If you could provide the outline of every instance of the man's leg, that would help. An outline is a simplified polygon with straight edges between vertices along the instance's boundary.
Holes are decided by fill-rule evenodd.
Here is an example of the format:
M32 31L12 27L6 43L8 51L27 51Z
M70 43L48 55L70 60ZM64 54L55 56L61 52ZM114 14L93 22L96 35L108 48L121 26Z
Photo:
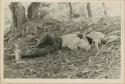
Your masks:
M34 57L47 54L48 53L52 53L58 49L61 48L62 42L60 37L57 37L52 34L46 34L42 41L34 48L30 49L26 51L21 51L21 57Z
M39 56L44 55L46 55L48 53L52 53L58 49L59 48L55 48L55 46L48 45L50 46L47 46L43 48L33 48L26 51L21 51L21 58L29 57L30 58Z

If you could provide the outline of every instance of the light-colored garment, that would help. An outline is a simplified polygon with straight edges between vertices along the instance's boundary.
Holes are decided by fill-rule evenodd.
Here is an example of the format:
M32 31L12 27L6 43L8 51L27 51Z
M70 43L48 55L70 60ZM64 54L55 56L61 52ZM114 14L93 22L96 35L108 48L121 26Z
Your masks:
M92 31L93 32L89 32L91 33L86 36L92 39L93 39L94 42L97 49L99 49L98 46L98 44L101 44L102 40L105 40L105 35L104 34L100 32Z
M87 50L91 49L91 46L86 38L82 38L79 42L79 44L77 45L80 49L84 49Z
M66 47L72 50L78 49L79 48L88 50L89 48L90 50L90 46L88 41L86 40L88 39L79 39L81 38L77 37L77 34L69 34L61 36L62 40L62 47Z
M68 47L70 49L76 49L77 48L76 44L78 43L79 39L77 36L77 34L67 34L62 36L61 35L62 41L62 47Z
M105 38L105 35L104 34L100 32L92 31L91 33L87 35L88 37L92 38L94 42L101 43L101 40Z

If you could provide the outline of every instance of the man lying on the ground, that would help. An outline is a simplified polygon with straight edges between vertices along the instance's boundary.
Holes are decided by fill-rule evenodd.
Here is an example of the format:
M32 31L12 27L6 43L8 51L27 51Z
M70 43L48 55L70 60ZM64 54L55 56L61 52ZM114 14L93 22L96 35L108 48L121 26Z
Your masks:
M78 48L82 49L89 50L91 47L87 39L83 37L84 36L80 33L75 33L77 34L69 34L61 36L56 36L52 34L46 34L44 37L36 47L29 50L24 51L20 51L19 55L21 55L21 57L34 57L42 55L49 53L52 53L59 49L66 48L73 50L80 49Z

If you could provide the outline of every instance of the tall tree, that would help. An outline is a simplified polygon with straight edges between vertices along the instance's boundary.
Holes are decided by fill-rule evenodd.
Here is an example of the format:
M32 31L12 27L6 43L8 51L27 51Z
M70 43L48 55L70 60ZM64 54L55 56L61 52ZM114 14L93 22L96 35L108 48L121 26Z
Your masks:
M107 13L105 3L102 3L102 4L104 11L104 15L107 16Z
M16 27L20 26L21 24L25 23L26 19L25 13L25 9L23 5L19 2L11 2L9 6L10 9L12 14L13 22L13 26Z
M42 3L38 2L31 2L31 3L28 8L28 12L27 16L29 20L36 19L38 16L40 5Z
M92 17L91 6L91 5L88 1L87 5L87 9L88 17Z
M69 7L70 11L69 9L70 15L70 20L72 20L72 5L70 1L69 3Z

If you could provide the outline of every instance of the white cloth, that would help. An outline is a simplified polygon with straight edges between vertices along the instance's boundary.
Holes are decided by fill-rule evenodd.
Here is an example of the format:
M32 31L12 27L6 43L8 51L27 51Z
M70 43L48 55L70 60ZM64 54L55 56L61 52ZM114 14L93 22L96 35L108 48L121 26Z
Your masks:
M101 40L105 38L105 35L104 34L100 32L92 31L91 33L87 35L88 37L92 38L94 42L99 44L100 42L101 44Z
M78 37L77 39L77 34L68 34L61 36L62 40L62 47L68 47L70 49L76 49L77 48L76 44L78 43L79 39Z
M98 50L99 49L98 44L101 44L102 40L105 40L105 35L104 34L100 32L92 31L91 33L87 35L89 38L93 39L94 42L97 49Z
M78 47L82 49L86 49L86 50L90 49L90 46L88 41L86 40L88 39L79 39L81 38L77 37L77 34L69 34L61 36L62 40L62 47L66 47L72 50L78 49Z
M79 44L77 46L81 49L89 50L91 47L91 46L86 38L82 38L79 42Z

